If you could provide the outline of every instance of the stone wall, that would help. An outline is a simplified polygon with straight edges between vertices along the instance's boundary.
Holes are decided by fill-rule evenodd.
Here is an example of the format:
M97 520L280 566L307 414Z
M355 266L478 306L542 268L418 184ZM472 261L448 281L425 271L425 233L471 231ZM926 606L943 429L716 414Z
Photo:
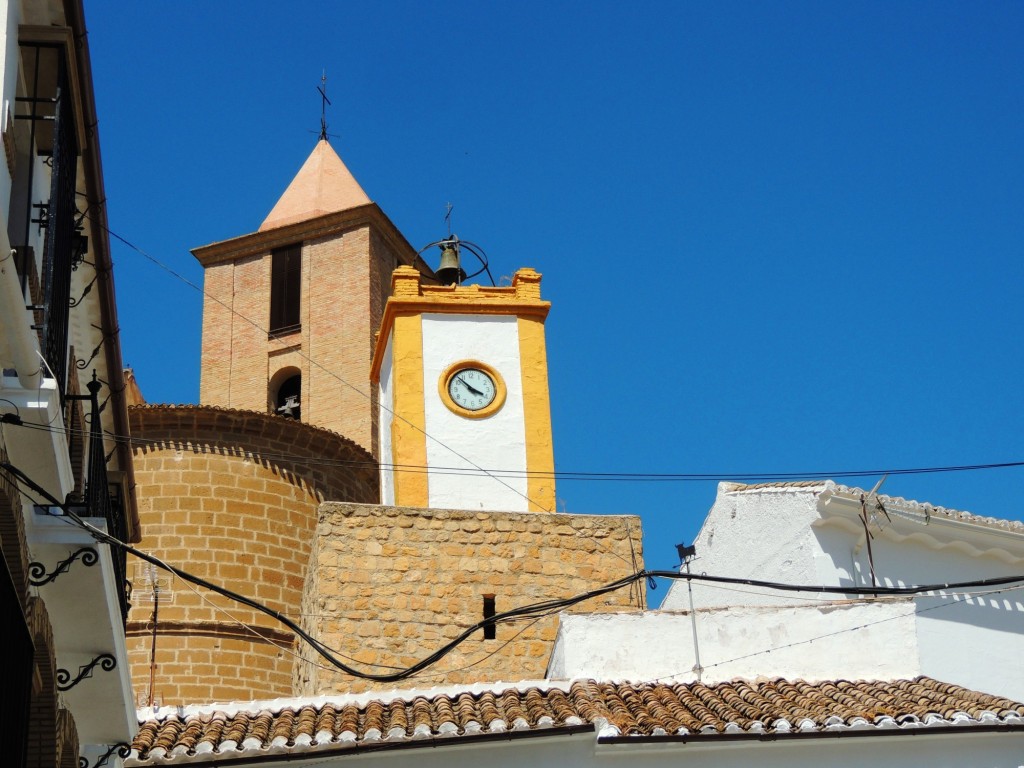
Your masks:
M302 603L303 628L355 666L375 673L413 664L483 618L483 597L493 596L497 613L541 601L572 596L626 576L643 566L639 517L454 511L327 503L321 506ZM400 685L429 685L486 680L513 681L542 678L559 622L556 614L537 621L497 625L495 639L485 639L480 631L434 667ZM303 645L295 671L295 695L316 695L383 687L319 666L326 664ZM589 612L638 607L638 591L626 588L580 604L577 610Z
M318 506L324 500L377 501L377 465L365 451L339 435L279 416L198 406L139 406L130 409L142 537L139 548L202 578L255 599L273 609L293 616L301 598ZM154 692L163 705L272 697L291 694L293 636L273 619L156 571L156 598L149 565L129 555L128 576L134 589L127 633L134 688L147 697L153 656L153 612L157 608Z

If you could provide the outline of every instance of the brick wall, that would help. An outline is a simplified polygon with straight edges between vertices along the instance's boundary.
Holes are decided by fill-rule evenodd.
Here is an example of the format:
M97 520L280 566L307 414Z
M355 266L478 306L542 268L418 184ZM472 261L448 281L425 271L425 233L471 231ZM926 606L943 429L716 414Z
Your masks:
M269 384L283 368L297 368L302 374L302 421L343 434L372 453L376 451L377 396L368 379L375 337L390 288L390 275L400 259L390 241L369 223L353 224L350 228L314 237L315 222L310 222L311 234L296 228L293 242L302 242L301 331L268 341L272 246L206 267L200 400L204 404L259 411L268 411Z
M368 453L339 435L275 415L197 406L137 406L129 409L142 534L141 549L200 577L256 599L274 609L293 615L301 599L318 504L323 500L378 501L376 465ZM158 608L155 693L164 704L271 697L291 694L291 635L271 618L203 591L204 598L179 581L158 570ZM153 589L143 562L129 556L128 575L133 585L133 606L129 615L128 646L135 691L148 693L152 644ZM257 628L255 635L239 627L236 619Z
M372 449L370 384L369 377L370 355L368 351L373 331L369 309L368 280L370 270L369 227L362 228L308 242L304 247L309 263L307 291L303 298L308 309L308 330L304 329L304 350L317 365L309 365L303 388L304 404L303 419L342 433L368 450Z
M482 618L484 595L493 595L497 612L544 600L579 594L634 572L631 544L642 569L641 526L637 517L454 511L327 503L321 506L302 606L304 628L328 646L355 660L354 665L370 671L382 671L376 665L410 666ZM486 641L480 632L434 667L401 685L428 685L485 680L513 681L542 678L557 629L557 615L532 623L499 624L496 639ZM303 645L303 661L296 664L295 694L314 695L382 687L313 665L323 663ZM591 612L636 606L636 592L624 589L581 604L577 610Z

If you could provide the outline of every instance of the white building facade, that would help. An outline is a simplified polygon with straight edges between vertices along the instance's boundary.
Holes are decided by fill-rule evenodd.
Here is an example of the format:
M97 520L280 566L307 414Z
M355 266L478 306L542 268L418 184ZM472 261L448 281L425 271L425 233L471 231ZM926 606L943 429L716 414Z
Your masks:
M98 541L65 510L123 541L137 537L137 522L128 436L126 404L85 19L80 0L49 2L0 2L0 131L5 156L0 162L0 515L0 538L5 562L0 577L4 646L8 654L2 729L6 765L91 765L105 757L114 766L136 730L124 635L128 598L124 552Z
M1024 701L1024 590L1021 582L957 589L943 588L917 596L862 595L783 591L741 584L714 583L699 579L702 574L798 585L848 586L865 589L980 581L1024 575L1024 523L988 518L822 482L752 486L724 483L695 542L696 556L688 566L697 579L673 583L659 611L633 614L563 616L548 675L555 679L589 675L603 679L713 681L768 675L814 679L881 679L921 675Z

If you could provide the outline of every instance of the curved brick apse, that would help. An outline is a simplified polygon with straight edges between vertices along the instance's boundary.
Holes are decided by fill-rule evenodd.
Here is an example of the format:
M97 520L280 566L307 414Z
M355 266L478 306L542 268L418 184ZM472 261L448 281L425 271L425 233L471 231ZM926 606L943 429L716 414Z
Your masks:
M139 548L191 573L255 599L297 619L319 506L322 501L378 503L378 469L370 453L338 434L279 416L217 407L149 405L131 407L130 416L142 536ZM127 632L133 684L140 703L148 703L151 673L155 700L165 704L262 698L292 694L293 636L273 619L189 585L129 555L128 576L134 590ZM153 633L154 608L157 632Z

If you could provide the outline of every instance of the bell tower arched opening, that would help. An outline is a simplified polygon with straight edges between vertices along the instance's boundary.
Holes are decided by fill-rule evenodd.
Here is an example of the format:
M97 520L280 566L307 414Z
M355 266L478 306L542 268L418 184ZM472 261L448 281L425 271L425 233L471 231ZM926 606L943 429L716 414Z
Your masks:
M293 367L288 367L279 371L271 378L268 396L269 409L273 413L301 421L302 378L300 369Z

